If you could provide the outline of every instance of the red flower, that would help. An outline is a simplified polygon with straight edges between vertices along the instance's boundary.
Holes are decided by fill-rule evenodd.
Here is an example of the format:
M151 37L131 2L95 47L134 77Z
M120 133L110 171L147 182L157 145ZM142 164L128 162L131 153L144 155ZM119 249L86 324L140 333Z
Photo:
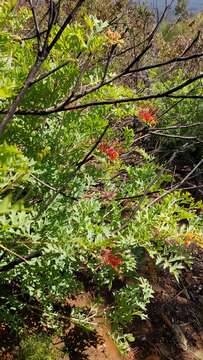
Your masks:
M156 118L154 112L154 111L149 108L145 108L147 109L140 110L138 115L142 120L151 124L155 124L156 122Z
M102 152L106 154L111 161L112 159L112 161L117 159L119 155L117 151L112 147L108 147L106 144L102 143L101 143L98 145L98 149Z
M106 154L107 154L109 159L111 160L115 160L117 159L119 155L118 152L113 148L111 147L106 150Z
M119 257L116 256L112 254L112 250L110 249L103 249L101 254L102 260L105 265L109 265L115 270L117 270L117 267L123 263L123 260Z

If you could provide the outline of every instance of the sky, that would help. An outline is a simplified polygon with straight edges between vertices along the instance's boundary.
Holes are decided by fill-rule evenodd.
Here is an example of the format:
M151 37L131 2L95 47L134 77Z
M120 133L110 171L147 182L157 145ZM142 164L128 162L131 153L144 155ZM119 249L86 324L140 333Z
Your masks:
M194 12L203 11L203 0L188 0L188 9L189 11ZM163 10L163 9L165 6L165 0L146 0L148 1L140 0L133 0L136 2L141 2L139 3L146 2L147 2L153 6L151 7L157 8L157 6L159 10ZM176 2L177 1L174 1L174 7ZM168 4L170 1L168 0Z

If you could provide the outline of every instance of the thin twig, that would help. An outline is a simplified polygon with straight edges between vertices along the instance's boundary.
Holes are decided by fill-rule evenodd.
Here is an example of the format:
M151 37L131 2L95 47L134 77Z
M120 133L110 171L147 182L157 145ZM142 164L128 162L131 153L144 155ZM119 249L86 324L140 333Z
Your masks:
M36 8L33 4L33 0L29 0L30 7L32 12L33 18L34 23L35 27L36 34L38 46L38 54L40 53L41 49L41 37L40 32L39 25L36 12Z
M110 125L110 121L106 126L104 130L98 139L90 150L83 159L83 160L79 162L77 166L77 170L79 170L83 164L85 164L88 160L90 156L99 144L103 138L107 131Z
M4 244L0 244L0 248L1 248L5 251L11 254L12 255L17 256L21 261L22 262L26 262L26 261L25 257L23 257L12 250L11 250L3 245Z
M182 179L180 183L176 184L175 186L168 190L157 198L152 201L152 202L147 205L147 208L151 207L153 205L157 202L158 202L162 199L169 194L173 192L177 189L180 188L181 185L185 183L188 178L190 178L191 175L200 167L203 162L203 159L201 159L195 167Z

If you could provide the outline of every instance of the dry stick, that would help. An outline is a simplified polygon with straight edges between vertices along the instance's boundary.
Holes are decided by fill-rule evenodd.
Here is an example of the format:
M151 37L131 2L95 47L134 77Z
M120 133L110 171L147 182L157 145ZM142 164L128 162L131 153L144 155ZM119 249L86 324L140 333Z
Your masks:
M159 131L166 130L172 130L176 129L189 128L199 126L203 126L203 122L196 122L198 123L189 124L179 125L177 122L177 125L173 125L168 127L158 128L157 127L154 129L152 129L152 131L154 130L156 131L161 130ZM149 131L151 130L150 128Z
M92 55L88 55L88 56L82 65L81 69L80 70L79 74L77 78L74 86L70 94L64 103L64 107L69 103L74 96L74 94L77 90L79 87L84 74L85 74L86 69L88 68L89 60L91 56Z
M49 24L41 56L38 56L36 63L29 73L27 78L21 90L14 101L10 108L6 114L0 125L0 137L3 133L5 128L9 123L12 119L15 113L18 106L25 95L26 92L33 82L37 74L39 69L62 34L65 29L72 19L74 15L81 6L85 0L79 0L77 4L73 10L66 19L53 40L49 46L48 43L48 39L53 23L51 17L51 7L50 9ZM148 46L134 59L133 63L140 60L150 46ZM67 105L67 98L59 107L63 107ZM99 85L98 90L102 86L108 82ZM51 3L52 7L53 5L52 1ZM82 97L86 95L85 93Z
M125 70L124 70L122 75L129 74L134 70L130 70L133 66L139 62L152 46L151 42L150 44L147 45L141 52L141 53L136 56L133 61L129 64Z
M194 45L199 39L200 35L200 31L199 30L196 36L192 41L185 49L180 56L181 57L183 57ZM175 66L174 64L170 69L167 70L161 75L164 76L170 72L172 72L174 70Z
M24 257L23 257L12 250L11 250L3 245L4 244L0 244L0 248L1 248L5 251L11 254L12 255L17 256L21 262L26 262L26 258Z
M35 38L38 36L35 34L28 36L20 39L19 41L21 42L22 41L30 40ZM47 29L42 31L39 33L40 36L45 34L45 32L46 34L48 30Z
M36 61L34 65L30 71L25 82L18 95L17 95L10 108L3 119L0 125L0 137L1 137L6 127L10 122L15 114L18 106L24 97L27 91L38 72L43 62L45 61L53 47L60 38L65 29L70 22L72 21L73 17L81 6L82 4L85 0L78 0L77 4L68 16L52 41L50 45L47 44L48 38L46 38L43 48L42 53L38 54Z
M76 95L70 103L95 91L101 87L114 81L120 77L126 74L126 70L128 72L135 62L139 61L146 52L150 47L152 45L147 45L145 48L133 61L125 70L113 78L101 84L101 83L97 86L81 94ZM35 82L31 75L31 82L29 76L29 80L26 84L26 88L21 91L20 95L15 103L8 113L3 120L0 126L0 135L1 135L7 123L9 122L22 98L28 87L30 87L32 82ZM68 17L64 23L51 43L46 50L49 53L52 48L60 37L63 31L72 18L74 12L77 7L81 6L81 3L85 0L80 0L73 11ZM67 100L54 108L50 108L40 112L40 110L32 111L32 115L44 115L60 111L69 110L64 108L67 104ZM146 69L157 67L168 64L174 61L185 61L191 59L195 57L200 56L200 54L196 54L186 58L176 58L167 62L158 64L151 65L138 69L132 71L142 71ZM152 38L164 16L167 9L165 9L159 22L148 38L147 40L152 39ZM29 115L29 109L28 112L23 113L22 111L16 112L16 114ZM1 110L0 113L6 113L6 110ZM79 107L74 107L71 109L75 110ZM148 99L155 98L153 97L148 97ZM47 44L47 38L44 43ZM87 105L84 107L91 106L93 105ZM105 105L106 102L101 103ZM127 102L127 98L126 100L123 102ZM129 99L130 102L133 99ZM100 103L95 103L99 105ZM84 106L83 104L79 106ZM154 97L157 98L157 96ZM138 102L138 97L137 100ZM144 100L146 99L141 99Z
M128 223L125 223L118 228L113 234L115 235L116 233L125 229L126 229L129 223L129 220L132 220L133 216L141 207L141 205L143 201L147 195L147 194L152 186L157 182L165 171L166 169L166 167L165 167L161 169L157 175L149 184L144 191L141 197L141 199L138 204L134 206L131 210L131 213L128 219ZM167 164L173 161L176 155L176 153L173 153L171 157L168 161Z
M59 65L53 69L45 73L40 76L35 80L33 81L31 85L32 85L42 80L56 72L67 65L71 62L74 62L70 60L65 61L63 64L61 64ZM79 58L82 54L81 50L76 57L77 61ZM78 81L77 82L78 84ZM71 97L72 99L72 96Z
M4 272L8 271L12 269L19 264L23 262L27 262L29 260L42 256L43 252L41 250L31 254L22 257L12 251L9 250L10 252L15 255L19 257L19 258L0 268L0 272ZM203 162L203 158L193 169L181 182L160 196L151 202L147 207L148 208L161 199L181 186L195 171ZM119 231L124 229L125 227L126 229L126 224L120 228ZM199 188L198 186L196 187L185 188L186 190L189 189ZM147 194L146 191L140 196L144 196L144 198ZM4 250L8 251L8 249L1 245L1 246ZM149 185L152 186L152 184Z
M32 173L30 176L37 182L47 188L53 191L57 195L59 194L65 197L66 198L68 198L72 200L79 200L79 198L76 198L68 195L63 191L59 188L54 187L48 183L46 182L45 182L34 175Z
M164 10L153 31L149 35L146 40L147 41L151 41L153 38L159 27L165 16L167 12L170 8L172 4L174 1L175 0L170 0L172 1L168 4L170 5L167 5L167 2L166 2Z
M117 44L113 44L111 48L109 54L107 58L105 67L103 76L101 81L102 85L105 81L107 74L110 64L110 62L112 58L114 52L117 47Z
M24 41L28 40L33 39L37 37L37 34L30 34L30 32L29 32L26 37L22 38L20 39L22 40L26 40ZM43 15L40 21L39 20L39 25L43 25L42 24L44 20L48 14L49 12L49 7L48 9ZM46 32L47 34L48 29L44 30L40 32L40 36L45 34Z
M136 46L133 46L129 47L123 50L118 53L114 54L112 57L113 59L123 55L129 51L133 50L135 47ZM108 60L106 59L108 58L104 59L104 60Z
M79 162L77 166L77 170L79 170L83 164L84 164L89 161L88 160L90 156L99 144L105 135L110 126L110 121L106 126L104 130L96 142L87 154L83 159L83 160Z
M173 134L162 133L162 132L155 130L151 130L150 132L152 135L164 137L173 138L181 139L186 140L195 140L200 143L203 143L203 141L197 137L193 136L184 136Z
M190 44L188 45L182 54L183 57L189 50L191 50L191 49L198 40L199 40L201 32L200 33L200 29L197 33L197 34Z
M55 193L56 191L59 192L60 190L43 181L34 175L32 174L29 175L36 181L42 185L48 188L49 189L54 191Z
M173 99L188 99L201 100L203 99L203 95L187 95L181 94L183 95L172 95L166 96Z
M184 87L201 78L202 78L202 74L193 78L192 78L188 80L179 86L161 94L157 94L136 98L126 99L112 100L108 100L100 102L94 102L86 104L77 105L72 107L64 108L64 103L60 104L57 106L43 110L24 110L16 111L16 114L29 115L45 115L62 111L75 110L88 107L90 106L110 104L115 104L136 101L142 101L157 98L164 97L172 97L170 94ZM101 87L101 85L101 84L96 87L92 88L91 90L87 91L82 94L76 96L73 101L74 101L80 97L83 97L91 92L92 92ZM108 83L114 81L116 77L117 78L121 76L121 74L120 74L115 77L111 79L103 84L102 85L103 86ZM156 66L162 66L162 63L155 65L150 65L148 68ZM177 57L174 61L185 61L185 59L177 59ZM52 48L54 44L53 42L55 38L50 45L49 48ZM1 110L0 113L4 113L7 111L5 110ZM1 125L4 126L5 119L4 119ZM192 56L192 57L197 56L197 54L193 55ZM7 123L8 121L9 120L5 117ZM183 98L182 94L179 97ZM191 57L187 57L187 59L190 58L191 60ZM136 69L137 72L140 69ZM200 55L199 53L198 56ZM171 59L170 62L172 61ZM186 97L185 95L184 98Z
M56 5L53 0L49 0L48 19L48 28L44 42L43 49L44 51L48 51L49 53L48 46L48 42L51 31L54 24L55 17L56 11Z
M129 70L128 72L129 74L138 72L145 71L151 69L157 68L168 65L178 62L185 62L191 60L193 60L199 58L203 56L203 55L202 51L201 53L197 53L192 55L184 56L178 56L174 58L167 60L166 61L154 64L150 64L136 69Z
M53 191L58 194L60 194L67 198L77 201L81 199L81 197L77 197L77 198L69 196L64 192L63 192L58 188L53 187L53 186L46 182L45 182L34 175L32 173L30 176L37 182L49 189ZM172 188L170 187L171 188L167 188L145 193L138 194L133 196L129 196L114 198L115 201L119 201L131 199L136 199L141 197L144 195L152 195L158 193L163 190L168 190ZM190 190L201 189L203 186L203 185L195 185L191 186L180 188L180 190L185 190L183 191ZM81 166L84 164L94 150L101 140L98 140L97 142L84 159L83 161L85 160Z
M103 85L109 84L109 83L114 81L118 79L118 77L128 75L131 73L135 73L145 71L151 69L168 65L174 63L179 62L183 62L195 59L196 58L201 58L199 57L203 56L203 53L197 53L199 54L195 54L185 57L178 57L168 60L167 61L155 64L150 64L143 67L138 68L130 70L129 70L127 74L126 75L125 70L111 79L107 81ZM93 89L88 90L92 92ZM94 89L96 88L95 86Z
M133 196L128 196L124 197L114 198L115 201L130 200L136 199L141 197L145 194L144 193L140 193L142 194L138 194ZM182 187L178 189L182 191L197 190L203 188L203 185L193 185L195 186ZM149 195L153 195L159 193L163 190L167 190L171 189L171 187L169 188L161 189L154 191L148 192L146 193L147 197Z
M70 104L75 102L75 101L83 98L88 95L111 83L127 74L126 70L127 68L124 69L124 70L110 79L105 81L101 81L95 86L81 93L75 95L73 99L67 103L67 99L59 104L58 105L59 108L66 108L66 106L67 104L69 108L70 106ZM142 51L139 55L138 54L134 60L133 59L133 64L128 67L130 69L132 65L137 62L141 60L141 59L149 49L151 46L147 45Z
M149 204L148 204L146 208L148 208L155 204L155 203L160 201L163 198L177 189L194 173L201 165L203 163L203 159L201 160L200 160L196 166L183 178L181 182L175 185L174 187L167 191L163 194L159 196L159 197L155 199Z
M73 19L73 18L84 2L86 0L78 0L77 4L68 16L64 22L56 35L48 47L48 52L52 51L51 50L60 38L67 26Z
M172 95L173 93L178 91L195 82L203 78L203 74L200 74L196 76L189 79L185 81L181 84L173 88L162 93L147 95L145 96L132 98L114 99L99 101L94 101L89 103L76 105L71 107L71 106L65 109L61 108L61 109L54 108L47 110L50 111L55 112L60 111L73 110L91 107L93 106L104 105L112 105L125 103L132 102L144 101L152 99L156 99L165 97L178 98L192 98L203 99L203 94L202 96L184 95Z

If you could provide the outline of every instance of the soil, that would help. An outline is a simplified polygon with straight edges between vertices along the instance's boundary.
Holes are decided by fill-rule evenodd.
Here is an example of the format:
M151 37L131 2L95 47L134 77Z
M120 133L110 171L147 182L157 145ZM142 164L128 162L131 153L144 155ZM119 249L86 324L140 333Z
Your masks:
M167 273L157 273L156 269L150 269L150 280L153 284L153 288L155 292L154 297L149 307L149 319L144 322L137 319L132 326L132 333L136 339L131 348L137 348L137 360L154 360L158 359L169 360L203 360L203 250L195 248L192 250L195 257L192 269L186 269L183 273L179 283ZM148 271L146 267L146 278Z
M171 276L166 272L160 272L154 265L151 259L147 259L144 266L140 269L141 274L150 280L153 286L155 292L154 297L148 309L149 318L145 321L136 318L127 331L133 334L135 340L131 345L131 349L126 356L122 356L115 345L110 336L110 328L102 316L101 311L97 316L94 323L95 331L90 332L75 325L69 325L66 330L63 339L53 337L53 343L55 347L61 350L61 355L60 360L64 359L75 360L177 360L203 360L203 249L195 247L192 249L194 256L193 268L184 270L179 283ZM0 326L0 360L12 360L17 359L18 339L12 334L10 334L7 328ZM91 293L87 291L74 299L68 299L66 305L70 307L78 306L86 309L90 309L92 305L92 297Z

